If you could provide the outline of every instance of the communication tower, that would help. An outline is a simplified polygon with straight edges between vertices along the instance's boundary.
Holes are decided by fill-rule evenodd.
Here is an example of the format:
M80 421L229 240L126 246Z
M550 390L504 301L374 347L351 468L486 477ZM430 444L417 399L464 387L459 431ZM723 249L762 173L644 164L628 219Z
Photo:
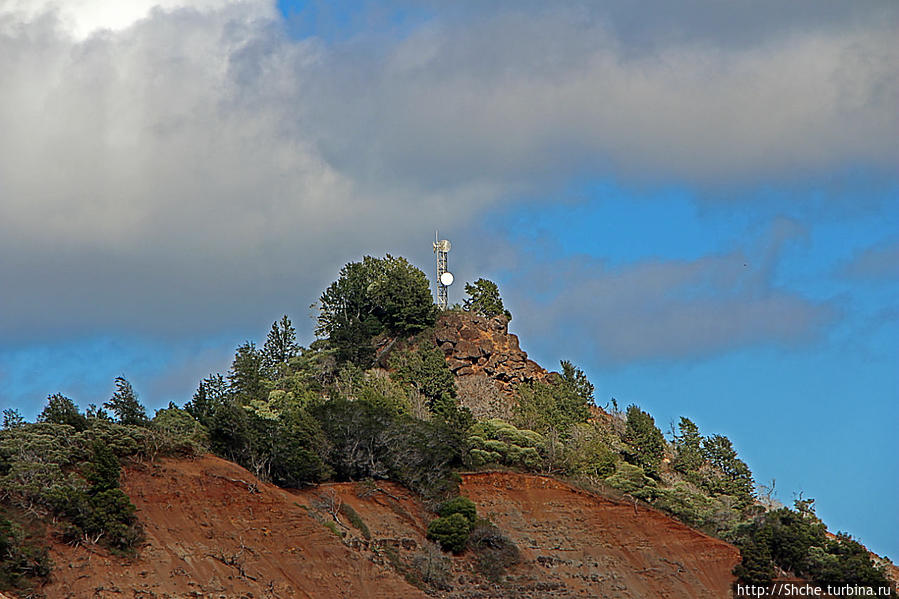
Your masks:
M439 234L435 230L435 240L433 247L436 258L436 268L437 290L438 294L437 303L439 309L443 310L447 309L448 303L448 286L452 284L454 280L453 274L447 270L447 255L451 248L451 243L447 240L439 240Z

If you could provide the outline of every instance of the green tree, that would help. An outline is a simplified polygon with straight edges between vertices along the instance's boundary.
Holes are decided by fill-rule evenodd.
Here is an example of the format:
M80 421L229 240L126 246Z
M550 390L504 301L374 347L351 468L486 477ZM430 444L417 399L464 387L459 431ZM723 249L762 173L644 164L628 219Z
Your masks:
M97 441L92 445L92 458L86 467L85 477L90 484L92 493L97 493L119 487L121 466L118 458L107 444Z
M324 461L321 454L323 453L328 441L318 421L301 408L292 408L281 415L276 426L276 442L273 447L271 478L275 484L295 488L317 483L327 479L334 473Z
M566 385L579 397L587 404L592 404L595 402L594 397L595 388L581 369L573 365L570 361L562 360L560 364L562 368L562 381Z
M624 441L627 445L625 452L626 459L631 463L642 467L648 476L658 479L660 475L659 468L664 454L665 442L661 431L656 427L652 416L635 405L628 406Z
M514 410L516 426L544 433L551 431L565 434L572 425L588 421L590 415L588 401L563 380L552 382L537 381L518 386L517 390L519 398Z
M494 282L480 277L474 284L465 283L465 291L468 297L463 301L463 310L470 311L490 318L500 315L505 315L509 321L512 317L510 312L506 310L501 299L498 287Z
M284 315L280 320L273 323L262 350L263 367L269 370L273 370L280 364L286 364L292 358L298 355L300 348L296 341L296 332L288 316Z
M737 457L737 453L729 439L721 435L714 435L703 440L702 447L702 455L709 463L713 470L705 478L703 485L712 495L724 494L736 497L741 507L747 506L752 502L754 484L751 472L746 463Z
M201 424L208 428L217 408L224 404L229 396L229 387L221 373L209 376L201 381L191 400L184 404L184 410Z
M429 347L420 347L410 350L395 353L390 357L389 364L394 373L395 378L403 385L414 388L426 398L431 412L438 415L447 415L456 408L455 396L456 398L455 378L448 366L443 352L434 346Z
M678 426L679 433L674 437L675 456L673 467L676 471L686 474L697 473L704 461L702 450L702 439L697 425L686 417L681 417Z
M338 279L325 290L320 299L316 335L327 337L336 350L339 361L349 360L367 367L374 353L370 341L376 335L385 332L395 335L405 335L418 332L434 324L436 317L436 310L426 275L403 258L389 255L382 259L365 256L361 262L349 263L342 268Z
M104 407L112 411L116 415L117 420L120 424L129 425L148 426L149 421L144 408L139 402L137 396L128 380L120 376L115 379L116 390L108 402L104 403Z
M248 341L237 348L228 377L230 391L238 402L244 405L253 400L263 400L269 395L263 370L263 356L253 343Z
M26 422L19 411L16 409L7 409L3 411L3 421L2 428L7 429L16 428L25 424Z
M38 417L38 422L45 422L55 424L65 424L71 426L77 430L82 431L86 429L88 425L87 419L79 412L73 401L69 398L61 394L55 394L48 397L48 403L41 413Z

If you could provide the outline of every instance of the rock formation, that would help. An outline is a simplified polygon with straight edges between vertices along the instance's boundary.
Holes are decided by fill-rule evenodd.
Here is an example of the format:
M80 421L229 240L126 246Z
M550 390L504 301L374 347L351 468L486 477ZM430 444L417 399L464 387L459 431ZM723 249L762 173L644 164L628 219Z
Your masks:
M535 362L527 358L527 353L520 348L518 337L508 332L508 319L502 315L490 318L468 312L454 311L443 314L437 322L433 335L435 342L445 354L450 370L458 377L482 375L492 380L503 392L510 393L515 385L544 379L551 374Z

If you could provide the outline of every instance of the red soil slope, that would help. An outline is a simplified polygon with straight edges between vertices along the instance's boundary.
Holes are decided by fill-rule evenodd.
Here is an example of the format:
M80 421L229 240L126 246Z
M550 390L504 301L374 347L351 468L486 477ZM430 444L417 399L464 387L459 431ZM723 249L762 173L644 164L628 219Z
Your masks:
M53 581L43 589L48 598L296 598L305 597L370 599L426 597L424 593L407 582L397 569L407 573L428 560L441 561L447 569L444 588L430 590L433 596L459 598L628 597L727 597L738 552L734 547L695 531L658 512L598 497L549 478L522 474L486 473L464 475L462 490L520 549L522 561L508 570L503 584L489 583L475 568L475 555L448 558L425 539L426 524L435 516L416 497L398 485L380 482L377 489L354 484L323 485L315 489L291 492L261 483L241 467L211 456L191 461L167 460L127 472L124 488L136 505L148 540L135 559L116 558L101 551L55 544L51 553L56 565ZM341 503L351 506L371 531L368 539L340 513L336 523L328 510ZM342 539L322 523L327 522L343 535Z
M142 469L128 471L123 487L136 506L148 541L135 560L121 559L85 549L56 544L51 554L56 565L53 582L42 590L48 598L147 599L154 598L319 598L387 599L426 596L393 572L361 558L307 512L292 493L257 481L251 474L239 466L210 455L194 461L165 460Z

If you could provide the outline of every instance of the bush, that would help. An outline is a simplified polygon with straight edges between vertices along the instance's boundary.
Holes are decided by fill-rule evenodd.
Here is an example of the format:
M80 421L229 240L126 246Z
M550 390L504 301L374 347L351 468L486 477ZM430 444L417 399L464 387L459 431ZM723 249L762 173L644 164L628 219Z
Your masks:
M134 434L137 429L145 437L151 434L143 428L123 426L100 420L93 420L89 429L74 434L71 426L45 423L29 424L0 432L0 462L3 466L0 488L12 505L45 510L64 519L63 536L67 542L99 542L116 551L131 551L142 538L141 528L134 515L135 509L126 495L118 488L120 468L119 456L135 455L142 448Z
M553 382L537 381L518 386L518 400L514 410L516 427L546 433L552 430L562 433L568 430L574 424L586 422L590 418L589 401L570 384L560 379Z
M616 472L605 480L606 484L634 497L640 499L647 501L651 500L657 496L658 487L656 481L651 478L647 477L645 471L640 467L624 462L620 462L617 466Z
M35 545L28 541L22 527L0 514L0 591L21 590L28 590L48 577L52 568L52 562L49 557L47 548Z
M492 419L477 423L471 427L467 441L469 448L467 460L471 466L476 468L492 463L534 470L541 464L540 448L544 445L544 437L535 431L518 429L513 425L498 419Z
M438 507L437 511L440 516L445 518L456 513L462 514L469 522L473 527L477 519L476 505L471 500L463 496L459 496L443 503Z
M352 526L358 530L363 536L367 540L371 539L371 534L369 529L359 514L348 504L342 502L338 511L345 516Z
M615 473L618 456L609 446L606 439L605 431L600 427L593 424L578 424L570 429L568 442L565 444L561 464L566 474L578 477L585 477L604 478Z
M471 522L461 513L456 512L451 514L447 517L441 517L434 520L429 524L426 537L440 544L441 548L445 551L450 551L454 553L460 553L464 551L472 528Z
M499 583L508 569L520 562L521 558L517 546L494 525L487 520L479 519L473 528L469 536L468 545L476 554L476 569L493 583Z

